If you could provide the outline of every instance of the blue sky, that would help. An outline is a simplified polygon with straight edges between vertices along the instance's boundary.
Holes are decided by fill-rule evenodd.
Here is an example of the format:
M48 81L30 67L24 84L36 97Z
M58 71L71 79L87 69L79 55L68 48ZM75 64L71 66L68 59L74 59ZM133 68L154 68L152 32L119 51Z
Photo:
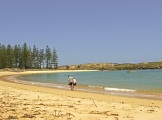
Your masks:
M22 45L26 42L29 47L35 45L39 48L45 48L47 44L51 49L55 47L57 51L59 59L59 65L67 65L89 63L107 62L114 63L134 63L156 61L162 61L162 0L0 0L0 43L5 45L9 44L13 45L17 44Z

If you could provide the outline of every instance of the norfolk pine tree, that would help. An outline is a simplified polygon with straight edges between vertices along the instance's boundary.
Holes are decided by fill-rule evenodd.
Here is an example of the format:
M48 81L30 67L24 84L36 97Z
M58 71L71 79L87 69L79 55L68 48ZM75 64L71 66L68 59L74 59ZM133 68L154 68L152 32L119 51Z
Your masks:
M52 62L51 62L53 66L54 69L57 69L58 65L58 57L56 49L54 47L52 55Z
M45 60L46 58L46 67L47 69L51 67L51 58L52 54L51 56L51 50L47 44L46 48L46 52L45 56L46 54Z

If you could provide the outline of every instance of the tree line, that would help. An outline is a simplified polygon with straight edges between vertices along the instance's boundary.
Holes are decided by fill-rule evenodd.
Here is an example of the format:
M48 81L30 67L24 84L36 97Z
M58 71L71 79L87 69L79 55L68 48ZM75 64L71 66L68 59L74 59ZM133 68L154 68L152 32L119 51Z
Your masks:
M9 43L7 46L0 43L0 69L7 68L12 68L29 69L33 69L31 68L38 69L44 68L51 69L49 68L57 69L58 67L58 57L56 49L54 47L51 51L51 48L47 45L45 49L40 49L38 48L34 45L32 48L25 43L22 45L17 45L11 46Z
M115 63L92 63L82 64L76 65L72 65L68 66L70 65L59 66L58 69L62 70L66 69L71 70L102 70L100 71L107 70L138 70L153 69L162 69L162 61L159 61L155 62L150 62L136 63L132 64L134 63L125 63L121 64Z

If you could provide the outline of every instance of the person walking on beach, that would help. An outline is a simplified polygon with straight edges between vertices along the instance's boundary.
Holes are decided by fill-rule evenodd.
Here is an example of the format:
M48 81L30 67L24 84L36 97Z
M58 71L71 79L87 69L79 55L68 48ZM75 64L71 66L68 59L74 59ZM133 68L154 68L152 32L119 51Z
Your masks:
M73 90L76 90L77 92L77 83L75 78L71 79L73 80Z
M68 75L68 85L69 85L71 90L73 90L73 77L72 77Z

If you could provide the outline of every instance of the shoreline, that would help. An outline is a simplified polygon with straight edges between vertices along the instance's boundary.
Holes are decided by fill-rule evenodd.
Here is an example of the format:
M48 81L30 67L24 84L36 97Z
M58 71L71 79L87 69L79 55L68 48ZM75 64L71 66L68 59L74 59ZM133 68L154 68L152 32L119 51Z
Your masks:
M37 105L35 106L40 107L41 107L44 111L46 107L49 107L49 104L53 102L56 106L53 108L50 107L50 109L56 110L57 113L60 109L65 116L64 118L62 115L62 119L66 119L71 116L71 119L89 119L91 120L95 118L106 119L106 118L117 119L129 119L129 117L128 113L135 119L139 118L139 114L143 115L142 118L146 118L149 120L151 120L151 118L157 118L157 120L161 119L160 115L162 114L162 101L142 98L135 98L119 96L101 94L81 91L73 91L61 89L44 87L45 86L36 86L32 85L20 84L8 81L5 81L4 76L16 75L35 74L45 73L66 72L70 72L69 70L67 71L27 71L19 73L15 72L0 72L0 92L3 93L0 97L0 102L4 102L6 98L7 99L10 99L3 96L7 95L5 93L6 90L9 91L9 95L11 99L15 99L14 98L11 94L15 96L19 93L21 92L21 98L17 97L16 98L19 98L22 103L24 103L21 107L24 108L24 107L31 108L34 104L32 102L30 107L29 106L25 104L28 101L32 101L36 98L39 102L41 101L42 105ZM41 115L47 113L42 111L42 113L38 115L34 115L31 113L36 119L42 119L54 116L60 119L61 119L61 116L51 115ZM7 109L6 106L2 105L0 111L2 114L1 116L4 118L8 118L10 113L4 113L1 111L5 111ZM39 97L41 96L45 96L49 97L48 105L43 105L44 104L42 101L46 101L44 97ZM33 116L27 116L29 112L25 114L23 112L21 117L17 115L17 118L22 118L23 114L28 118ZM27 98L22 94L27 94L32 96L34 97ZM11 104L17 100L13 101L7 101ZM32 111L36 112L37 111L33 110L37 108L33 108L30 112ZM68 113L69 110L71 115L67 115ZM85 101L87 102L82 104L81 103ZM10 91L16 91L11 93L10 92ZM68 111L64 111L65 108ZM110 111L108 112L104 111L106 110ZM59 100L54 100L56 98ZM75 71L70 71L73 72ZM62 104L67 104L65 105ZM63 105L62 107L60 106Z
M90 93L94 94L106 96L116 97L119 98L117 97L125 98L136 99L153 100L153 101L155 100L160 101L160 99L153 99L145 97L136 97L122 96L118 95L104 94L98 92L82 91L72 91L69 89L63 89L54 87L42 86L31 84L23 84L23 81L22 83L18 83L7 79L6 77L12 76L11 77L16 80L18 80L15 77L23 75L37 74L50 73L70 72L90 72L93 70L60 70L56 71L30 71L22 72L17 74L15 71L15 73L13 72L4 72L8 74L3 75L0 75L0 82L1 80L5 82L14 83L11 85L17 84L15 85L19 84L19 86L23 85L23 86L27 85L28 86L39 87L52 89L57 90L55 89L66 91L76 92L87 93L92 94Z
M79 85L79 87L77 91L84 92L94 93L99 94L115 96L123 97L134 98L144 99L157 100L162 100L162 96L158 94L149 94L141 92L142 93L136 92L130 92L124 91L126 92L118 91L105 91L104 88L93 87L89 87L81 85ZM12 76L13 75L9 76L6 76L2 78L5 81L11 82L19 84L29 85L34 86L45 87L53 89L59 89L66 90L70 90L69 86L66 85L68 84L61 84L45 83L34 82L30 81L20 80L16 77L22 76L20 75L16 75ZM29 75L31 74L27 74L25 75ZM74 72L73 70L72 72Z
M130 89L128 89L110 88L99 86L95 86L85 85L79 84L78 91L88 92L93 93L109 95L118 96L134 98L148 99L157 100L162 100L162 96L161 93L154 93L146 91L144 92L145 91L140 91L140 92L136 90ZM70 90L69 86L66 85L68 84L64 84L58 83L60 84L54 83L50 83L27 81L22 79L22 80L16 77L20 77L18 76L11 76L11 79L10 77L6 77L9 81L21 84L24 84L38 86L46 87L58 89ZM92 71L86 70L87 71L83 70L79 70L79 71L74 70L70 71L69 70L67 71L57 71L54 73L59 72L82 72L80 71L85 72L90 72ZM39 74L41 74L40 72ZM109 90L106 90L107 89Z

